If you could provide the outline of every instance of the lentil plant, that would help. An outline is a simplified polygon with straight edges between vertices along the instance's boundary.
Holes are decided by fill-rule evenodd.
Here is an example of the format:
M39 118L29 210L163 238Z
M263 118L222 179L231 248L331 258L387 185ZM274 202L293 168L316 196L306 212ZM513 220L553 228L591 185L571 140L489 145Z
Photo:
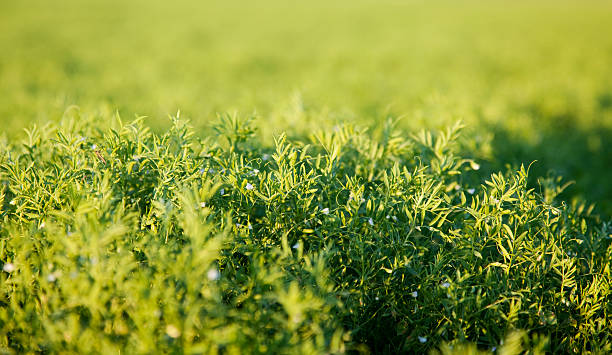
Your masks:
M153 134L140 118L126 125L117 117L81 117L78 113L70 120L29 129L22 141L4 141L0 149L0 264L0 348L7 353L314 353L371 352L384 353L437 351L441 353L491 351L509 354L526 352L610 352L612 297L610 267L612 223L593 215L584 204L567 204L557 198L563 187L556 179L541 179L538 185L530 186L527 167L483 176L478 161L462 155L461 125L439 132L403 132L391 120L376 134L350 124L294 137L281 134L272 142L257 139L254 123L231 114L219 117L212 136L199 137L177 116L166 134Z

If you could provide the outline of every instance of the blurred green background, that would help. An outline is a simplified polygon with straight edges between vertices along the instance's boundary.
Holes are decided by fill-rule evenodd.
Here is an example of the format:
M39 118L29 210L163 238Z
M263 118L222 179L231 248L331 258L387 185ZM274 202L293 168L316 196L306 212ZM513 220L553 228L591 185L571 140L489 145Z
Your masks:
M203 135L218 113L235 111L245 116L256 112L263 144L272 144L270 137L283 131L300 137L315 128L332 127L339 122L351 121L375 128L388 116L401 117L400 129L442 128L460 119L468 126L463 138L466 154L481 159L484 173L534 161L532 176L562 175L567 181L577 181L565 192L568 199L584 197L596 203L600 211L612 215L612 1L403 1L397 0L317 1L145 1L21 0L0 2L0 133L10 140L31 123L58 120L71 105L78 105L83 113L105 119L118 110L124 119L143 114L157 131L169 126L168 116L180 110Z

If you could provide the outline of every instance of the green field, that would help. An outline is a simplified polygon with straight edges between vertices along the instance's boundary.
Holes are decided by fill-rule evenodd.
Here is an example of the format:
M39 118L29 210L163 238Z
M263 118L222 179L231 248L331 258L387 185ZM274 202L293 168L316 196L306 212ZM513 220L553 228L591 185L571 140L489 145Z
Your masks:
M353 1L130 1L0 1L0 283L0 353L392 353L493 351L500 353L612 352L612 20L612 2L603 1Z

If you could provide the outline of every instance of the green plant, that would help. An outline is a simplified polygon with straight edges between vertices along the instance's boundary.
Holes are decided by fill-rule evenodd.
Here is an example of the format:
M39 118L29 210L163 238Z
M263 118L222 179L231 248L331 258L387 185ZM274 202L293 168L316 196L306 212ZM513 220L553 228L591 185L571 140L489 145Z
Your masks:
M117 115L109 128L83 117L29 130L21 145L5 145L0 152L1 195L0 256L4 271L0 274L0 344L7 352L254 353L322 353L352 351L421 352L449 344L454 347L468 341L483 349L497 348L506 335L520 329L531 338L545 335L549 342L533 341L531 347L554 352L610 352L610 266L612 222L601 220L582 205L569 205L558 199L558 182L548 179L540 187L530 186L526 167L483 177L478 162L460 156L460 124L436 134L425 132L407 136L389 120L379 136L349 124L317 132L302 140L280 135L272 147L257 139L251 121L229 116L219 119L216 135L201 139L177 116L166 133L159 135L148 130L141 119L125 125Z

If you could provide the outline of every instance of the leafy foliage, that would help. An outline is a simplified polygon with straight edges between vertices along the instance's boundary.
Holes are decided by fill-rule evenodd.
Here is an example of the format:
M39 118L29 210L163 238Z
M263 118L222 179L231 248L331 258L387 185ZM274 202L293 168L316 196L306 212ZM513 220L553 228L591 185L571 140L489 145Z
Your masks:
M377 135L348 124L300 138L280 135L273 146L257 140L252 122L232 115L219 118L215 134L201 140L177 115L167 133L153 134L140 119L125 125L117 115L109 127L78 115L57 126L32 127L20 145L6 144L0 149L0 259L4 270L0 275L0 347L9 352L244 353L336 353L348 351L419 352L439 348L441 352L497 348L507 335L505 353L517 353L523 344L534 351L607 353L610 349L612 222L601 220L582 204L567 204L557 198L562 189L552 178L531 187L527 167L483 177L477 161L460 155L460 124L439 133L406 134L389 121Z

